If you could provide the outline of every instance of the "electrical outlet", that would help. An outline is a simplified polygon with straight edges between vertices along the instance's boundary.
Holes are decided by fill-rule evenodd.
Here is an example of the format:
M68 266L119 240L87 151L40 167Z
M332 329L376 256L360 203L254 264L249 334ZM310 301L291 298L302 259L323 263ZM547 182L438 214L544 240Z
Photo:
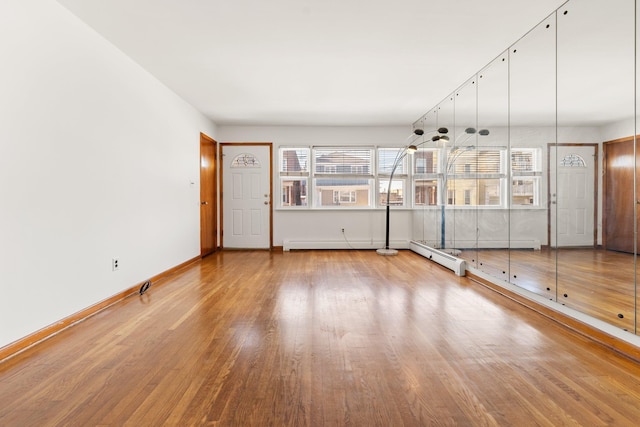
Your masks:
M120 266L119 258L115 257L117 258L112 258L112 271L116 271L119 270Z

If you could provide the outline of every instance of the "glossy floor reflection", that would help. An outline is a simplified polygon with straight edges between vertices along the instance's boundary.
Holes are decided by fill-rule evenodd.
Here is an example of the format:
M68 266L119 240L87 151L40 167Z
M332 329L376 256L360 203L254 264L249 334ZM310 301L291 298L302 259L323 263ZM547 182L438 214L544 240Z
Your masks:
M289 426L564 425L635 425L640 416L640 366L485 288L405 250L395 257L380 257L373 251L301 251L282 253L229 251L217 253L150 289L143 297L132 297L16 357L0 364L0 425L152 425Z

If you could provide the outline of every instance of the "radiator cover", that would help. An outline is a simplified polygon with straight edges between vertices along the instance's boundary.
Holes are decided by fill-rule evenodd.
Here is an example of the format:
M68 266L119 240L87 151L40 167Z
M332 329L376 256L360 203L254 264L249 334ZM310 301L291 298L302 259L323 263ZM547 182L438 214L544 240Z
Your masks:
M410 249L414 252L419 254L453 271L457 276L465 276L466 264L464 260L439 250L415 241L410 241Z

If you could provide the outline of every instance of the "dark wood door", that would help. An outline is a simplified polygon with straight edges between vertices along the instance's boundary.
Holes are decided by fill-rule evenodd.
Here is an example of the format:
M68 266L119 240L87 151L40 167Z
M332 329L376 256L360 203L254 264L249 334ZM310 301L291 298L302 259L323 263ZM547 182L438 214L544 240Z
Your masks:
M216 142L212 139L201 133L200 140L200 218L201 240L201 258L215 251L217 247L217 214L216 191Z
M634 249L634 209L638 199L634 192L635 169L634 144L633 137L604 142L604 175L603 184L604 188L603 201L603 245L605 249L633 253Z

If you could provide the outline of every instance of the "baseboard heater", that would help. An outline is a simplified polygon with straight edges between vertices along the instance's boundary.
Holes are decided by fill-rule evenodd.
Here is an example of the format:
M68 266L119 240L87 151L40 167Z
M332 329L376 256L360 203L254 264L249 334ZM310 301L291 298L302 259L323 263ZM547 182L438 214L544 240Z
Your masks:
M541 250L541 244L539 240L535 239L530 239L518 240L514 239L510 240L466 240L456 239L455 244L455 248L467 248L490 249L504 249L508 248L515 249L526 249Z
M298 250L327 249L347 249L374 250L385 246L383 241L370 240L295 240L283 239L283 251ZM407 241L390 241L390 247L398 249L409 249L409 245Z
M465 276L466 264L464 260L439 250L415 241L410 241L410 249L414 252L419 254L453 271L457 276Z

